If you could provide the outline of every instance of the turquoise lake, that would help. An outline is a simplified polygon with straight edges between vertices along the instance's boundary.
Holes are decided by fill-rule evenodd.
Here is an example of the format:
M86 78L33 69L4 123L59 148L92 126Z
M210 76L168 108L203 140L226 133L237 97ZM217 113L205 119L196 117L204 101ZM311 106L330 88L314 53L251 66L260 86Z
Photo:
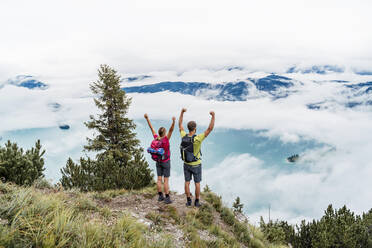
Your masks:
M294 154L300 154L307 150L322 146L321 144L311 141L302 141L295 143L284 143L277 138L270 138L259 135L259 131L255 130L216 129L204 141L202 147L203 168L211 168L224 160L227 156L248 153L264 162L265 166L270 167L280 167L281 170L299 170L294 164L286 162L287 157ZM8 140L16 142L22 147L27 149L34 145L36 140L40 138L42 145L48 143L52 143L53 147L64 146L63 142L59 143L60 140L67 139L71 140L71 149L62 147L63 153L47 150L45 156L46 178L51 179L56 183L60 177L60 168L62 168L69 156L75 160L84 155L82 148L85 137L79 135L79 130L84 130L84 125L77 127L72 126L69 130L62 130L57 127L19 130L7 132L1 134L2 138L1 142L2 146ZM176 126L170 141L171 145L172 171L182 174L182 163L179 153L180 136L177 125ZM140 120L136 120L137 128L136 127L137 135L141 142L141 146L145 149L149 146L152 140L152 135L145 121ZM153 125L156 130L162 125L168 130L170 126L170 122L162 121L153 121ZM155 168L154 163L145 151L145 155L152 169ZM204 131L207 127L198 127L198 133Z

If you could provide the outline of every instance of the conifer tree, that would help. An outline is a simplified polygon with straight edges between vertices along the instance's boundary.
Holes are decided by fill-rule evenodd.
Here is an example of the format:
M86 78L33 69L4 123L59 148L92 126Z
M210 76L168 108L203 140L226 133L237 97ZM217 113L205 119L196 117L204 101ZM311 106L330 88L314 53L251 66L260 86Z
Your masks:
M244 205L240 202L240 197L238 196L235 200L235 202L233 204L233 208L234 212L242 213L242 209Z
M42 158L45 153L45 150L43 150L39 139L35 144L35 146L25 152L24 152L23 148L18 147L18 145L9 141L5 144L5 147L0 147L0 178L4 181L8 181L13 182L19 185L30 185L37 179L44 177L43 171L45 170L44 165L44 159Z
M203 189L203 193L204 192L206 193L211 192L211 190L207 184Z
M69 188L76 187L86 191L93 190L102 190L116 188L139 188L144 187L150 184L152 180L152 173L143 155L143 149L139 146L139 142L134 131L136 125L127 115L131 100L120 87L120 77L115 70L106 65L102 65L98 71L98 80L91 84L91 89L95 96L94 101L100 112L96 117L91 115L89 121L84 124L90 129L94 131L95 135L91 138L87 138L88 144L84 147L84 151L96 153L95 160L80 158L80 164L75 164L70 158L67 162L66 167L61 170L62 174L61 182L63 186Z
M134 131L136 126L133 121L126 117L132 99L127 97L124 91L120 89L120 77L115 70L106 65L101 65L100 69L98 73L99 80L91 84L91 91L97 96L94 100L95 104L101 112L97 117L90 115L90 120L84 124L89 128L97 132L97 135L93 138L87 138L89 144L84 147L86 151L98 152L97 157L98 160L111 155L115 161L121 162L123 166L126 166L133 158L137 153L141 153L143 151L138 148L139 142Z

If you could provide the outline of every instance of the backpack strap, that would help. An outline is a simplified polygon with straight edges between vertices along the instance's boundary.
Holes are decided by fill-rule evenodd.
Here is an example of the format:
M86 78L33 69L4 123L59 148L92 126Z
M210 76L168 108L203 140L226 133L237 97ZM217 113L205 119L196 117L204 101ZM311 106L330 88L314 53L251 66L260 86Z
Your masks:
M169 154L170 151L168 149L168 152L165 152L165 150L163 147L164 151L164 155L162 156L162 160L165 160L169 158L168 154ZM165 137L165 136L162 138L160 138L161 144L162 147L164 141L163 141Z
M194 146L194 138L198 135L194 134L192 137L192 140L191 141ZM197 155L200 154L202 157L201 149L200 147L199 151L195 156L197 159Z

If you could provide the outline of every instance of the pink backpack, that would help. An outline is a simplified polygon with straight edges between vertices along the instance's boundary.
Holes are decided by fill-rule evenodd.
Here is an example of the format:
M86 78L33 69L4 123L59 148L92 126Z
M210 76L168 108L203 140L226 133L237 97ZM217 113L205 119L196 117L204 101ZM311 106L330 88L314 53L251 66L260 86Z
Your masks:
M163 147L163 140L157 138L152 141L151 145L147 150L147 152L151 154L152 159L157 162L161 162L162 160L166 160L168 156L165 154L165 150Z

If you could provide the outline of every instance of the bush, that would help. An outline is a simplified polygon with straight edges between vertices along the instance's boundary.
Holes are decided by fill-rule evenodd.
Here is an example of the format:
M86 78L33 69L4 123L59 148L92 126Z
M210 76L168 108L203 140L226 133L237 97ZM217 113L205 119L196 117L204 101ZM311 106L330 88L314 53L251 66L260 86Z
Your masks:
M294 231L293 227L289 226L286 221L270 221L266 224L263 219L262 216L260 222L261 229L265 235L265 238L271 242L277 244L283 244L290 243L292 241L289 236L292 231L294 235ZM286 230L290 230L287 234Z
M214 218L213 213L213 208L208 204L203 204L198 210L198 211L196 214L196 218L200 220L200 222L206 226L210 226L213 222Z
M40 179L35 180L33 184L33 188L34 187L38 189L52 189L53 187L53 186L47 179L43 178L38 178Z
M222 210L222 200L221 196L217 196L217 195L211 192L209 192L204 194L204 199L209 203L215 208L217 212L221 212Z
M226 207L223 207L221 213L221 217L223 221L227 224L231 226L234 225L234 224L236 221L235 217L231 210Z
M40 140L38 140L33 148L24 152L23 148L19 148L17 144L9 141L6 143L4 148L0 146L0 178L7 182L13 182L19 185L32 185L34 181L44 176L43 171L45 170L44 165L44 159L41 157L46 153L41 148Z
M147 164L137 160L132 161L127 166L123 166L112 158L108 157L101 160L94 161L89 158L88 159L80 158L80 164L76 164L69 158L67 162L66 167L61 170L62 174L62 177L60 181L65 188L78 188L83 191L103 191L109 189L118 189L122 188L129 189L140 189L148 186L152 183L153 177L151 171L147 165Z

